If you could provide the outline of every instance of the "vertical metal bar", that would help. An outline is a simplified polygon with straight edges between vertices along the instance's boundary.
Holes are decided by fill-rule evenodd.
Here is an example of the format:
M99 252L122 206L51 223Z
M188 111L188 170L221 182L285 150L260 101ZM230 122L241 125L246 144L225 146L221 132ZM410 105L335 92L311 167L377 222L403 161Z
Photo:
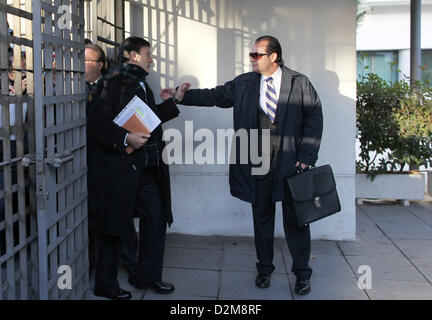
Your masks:
M115 0L115 7L114 22L115 26L120 27L122 27L122 29L115 28L115 36L114 40L116 43L120 43L124 38L124 9L123 5L124 1L120 0Z
M69 74L67 64L69 52L67 46L56 46L56 65L61 72L56 75L56 96L60 96L64 94L69 94L67 82L63 87L63 85ZM56 194L56 185L63 182L66 177L64 166L59 168L52 170L54 176L55 171L57 174L56 180L50 182L51 189L49 191L53 198L58 197L56 212L59 216L62 214L66 205L65 200L64 189ZM66 264L66 243L64 240L55 250L56 257L54 275L58 269L59 265ZM55 107L56 121L56 126L65 123L64 116L64 111L68 103L57 103ZM70 40L69 24L66 28L61 29L56 22L55 27L55 37ZM57 134L56 141L57 153L62 154L65 150L64 146L65 140L65 134L62 132ZM57 222L58 228L55 233L61 237L66 235L66 225L65 218L62 218ZM55 7L59 6L60 4L68 6L70 1L59 0L55 0ZM61 294L57 287L52 291L56 292L57 299Z
M148 28L147 27L148 32L148 41L149 41L151 45L151 42L153 37L152 30L153 30L152 25L152 16L153 10L149 5L147 12L148 13L147 18L148 24L147 22Z
M12 163L8 163L3 167L4 187L4 201L5 223L6 245L6 252L7 254L12 252L14 247L13 222L12 190ZM11 150L11 145L10 110L15 108L15 104L7 103L2 111L2 122L4 133L2 141L3 147L3 161L8 161L12 159ZM14 256L10 256L6 262L7 284L7 298L12 300L15 299L15 271ZM16 23L17 24L15 16L13 19L12 29ZM16 52L16 44L14 50Z
M7 52L8 45L7 41L2 40L0 43L0 65L1 69L0 71L1 91L1 95L6 96L9 94L8 84L8 50ZM7 36L7 16L5 11L0 10L0 34L2 38ZM6 223L5 216L1 215L0 218L0 222L4 222L4 229L0 229L0 240L4 243L1 243L4 254L7 254L6 245L4 242L6 239L4 238L5 236ZM3 275L2 269L6 265L2 264L0 266L0 300L4 299L3 293L5 289L3 284L7 285L7 274L4 282L2 275ZM1 111L5 110L10 108L5 104L0 105ZM6 140L8 136L3 132L1 136L1 140ZM6 5L6 0L0 0L0 5ZM5 196L5 186L2 180L3 186L3 193ZM4 167L0 167L0 172L4 172ZM4 195L2 200L0 199L3 203L4 208ZM0 179L4 179L4 174L0 178ZM2 111L2 122L4 117ZM1 252L0 255L1 258Z
M27 91L29 98L27 109L28 137L28 151L31 155L35 154L35 126L34 119L35 115L34 110L34 99L31 97L34 96L34 72L26 72L27 82ZM36 172L34 166L30 166L28 170L28 177L29 181L28 185L29 205L28 215L31 215L27 220L29 224L30 238L37 234L37 218L36 189ZM39 295L37 294L39 287L38 282L39 278L38 271L38 245L37 240L33 240L28 246L30 247L30 268L31 285L29 295L29 299L36 299ZM26 68L29 70L34 70L33 61L33 47L26 47ZM33 30L32 21L26 19L26 34L27 38L32 40L33 36ZM32 1L25 1L25 10L28 12L32 12Z
M166 70L165 72L166 78L165 85L168 87L174 84L171 84L172 74L170 74L171 67L170 54L169 55L170 47L170 40L171 36L170 31L170 26L169 19L170 15L168 9L168 5L167 0L164 0L164 6L166 10L164 14L165 19L164 23L165 27L165 45L164 49L165 53L164 52L165 58L165 66Z
M64 59L65 81L64 94L67 95L72 94L71 81L71 70L70 66L71 54L71 48L64 46L65 50L63 55ZM68 260L67 249L67 245L70 241L70 234L67 239L60 245L60 264L65 264ZM65 217L60 220L60 228L59 232L61 237L65 236L67 228L67 217ZM66 206L65 200L68 201L65 197L59 197L59 213L62 214ZM77 40L70 37L70 29L63 29L63 38L69 40ZM57 183L61 183L68 176L63 167L61 178L59 175ZM62 0L63 4L68 4L73 5L76 1L68 1ZM76 27L76 23L72 23L72 28ZM69 102L67 102L65 107L68 108ZM75 266L71 265L73 271ZM66 144L66 149L70 148ZM57 170L59 174L62 171ZM66 120L62 122L68 122Z
M47 245L46 222L45 218L46 214L44 196L44 169L43 165L44 157L44 130L42 124L44 123L43 114L43 92L42 81L43 77L42 68L42 53L41 14L41 0L33 0L33 35L34 57L34 76L37 81L35 81L35 92L34 96L35 102L35 118L36 168L36 181L37 193L39 194L37 204L38 210L37 214L38 224L38 245L39 267L39 299L44 300L48 300L48 276Z
M91 39L94 44L97 44L98 27L98 23L97 19L98 13L98 9L97 0L92 0L91 3L91 14L92 20L91 18L92 28L92 32Z
M68 237L76 237L80 240L76 249L80 254L73 263L75 277L73 290L70 298L75 299L80 298L85 290L85 287L83 275L78 278L79 271L83 269L84 258L82 250L83 244L83 235L81 231L84 225L81 223L74 234ZM67 169L68 173L66 174L71 174L80 170L80 157L82 150L77 148L74 152L75 156L73 161ZM74 198L79 197L80 191L79 179L69 186L68 191L67 198L69 202L72 202ZM78 50L73 48L72 56L68 54L68 63L67 68L76 71L79 65L78 54ZM78 146L80 141L79 137L80 127L75 127L70 132L70 147L74 149ZM80 117L80 101L73 101L70 106L71 108L71 113L70 115L71 121L78 120ZM70 90L72 93L72 86L79 89L84 88L79 84L81 74L78 73L78 76L70 77L68 79ZM80 38L80 33L82 29L81 25L74 24L71 31L72 38L76 40ZM78 0L71 3L73 15L82 18L82 10L78 11L78 7L80 8L83 6L78 6ZM80 220L79 206L73 210L76 211L76 215Z
M35 115L34 110L34 99L31 97L34 96L34 72L26 72L27 82L27 91L29 98L27 109L28 137L28 151L31 155L35 154L35 126L34 119ZM30 166L28 170L29 188L28 186L29 204L28 214L31 216L27 220L29 224L30 238L37 234L37 222L36 185L36 172L34 166ZM37 240L33 240L28 246L30 247L30 268L31 286L29 294L29 299L35 299L39 297L37 293L39 288L38 282L39 278L38 273L38 245ZM26 47L26 68L29 70L34 70L33 61L33 47ZM32 21L26 19L26 35L28 39L33 39L33 30ZM28 12L32 12L32 1L25 1L25 10Z
M36 176L36 167L33 165L28 168L29 186L29 211L30 219L28 219L30 226L30 237L36 236L37 238L31 242L30 247L31 285L30 299L37 299L39 296L39 282L38 247L38 239L37 206L36 193L37 189ZM35 114L34 110L35 108L34 99L30 97L28 105L28 116L29 128L28 143L29 153L33 155L35 154L35 122L34 124Z
M71 85L71 48L67 48L64 55L65 61L64 70L65 68L65 94L72 94ZM68 185L64 190L59 190L61 202L59 200L59 212L63 213L67 206L67 204L73 202L73 186ZM68 177L73 175L72 163L69 163L57 169L60 174L62 178L58 180L58 184ZM64 135L63 150L71 150L73 147L72 142L73 144L72 129L68 129ZM67 123L73 121L72 110L72 106L71 102L67 102L64 107L64 116L63 123ZM66 39L72 40L71 35L71 30L64 30L64 35ZM77 266L76 261L72 261L70 266L75 273ZM76 279L73 279L73 292L76 292ZM72 8L77 1L70 1ZM67 237L69 238L75 236L71 234ZM72 28L76 28L76 24L73 24ZM63 242L62 246L66 245L66 242ZM66 218L61 220L65 222ZM75 161L75 157L73 161Z
M122 27L121 40L122 42L125 38L125 0L121 0L121 9L122 23Z
M154 54L156 55L156 63L157 72L162 75L161 68L161 38L161 25L160 27L161 20L161 16L162 12L159 8L158 4L157 3L154 10L156 17L156 33L155 42L151 41L150 43L156 51ZM167 87L165 85L161 87ZM163 79L162 77L161 80Z
M411 44L410 53L411 57L410 66L410 77L411 87L413 87L416 81L421 80L421 71L420 67L421 63L421 0L411 0L411 9L410 7L411 15L411 38L410 40Z
M77 208L79 213L78 216L83 221L80 226L78 235L81 239L80 248L81 255L77 263L77 270L85 270L82 274L76 291L78 295L75 297L81 299L86 297L89 285L88 266L88 231L87 218L86 201ZM76 151L78 154L74 163L74 171L78 172L82 168L86 168L86 146ZM74 101L74 119L83 119L86 117L85 110L85 100ZM74 183L74 195L78 196L87 191L87 184L86 175L84 175ZM75 129L74 140L77 145L85 145L86 140L85 133L85 125L82 126ZM78 75L73 78L74 86L76 88L80 88L80 92L84 92L84 74L78 72ZM73 69L77 71L80 60L84 58L82 49L78 55L78 50L74 50L73 55ZM78 16L82 18L83 14L81 6L74 6L73 11ZM76 28L71 30L77 38L80 33L80 28ZM81 250L82 246L86 246L84 250Z
M100 13L100 17L105 18L103 19L108 20L108 14L107 14L110 2L109 0L108 2L103 5L102 4L102 3L99 4L98 9ZM102 36L108 38L108 27L106 23L102 21L101 22L101 32ZM106 53L107 52L106 47L106 45L104 45L104 49Z
M0 82L1 80L0 88L2 96L6 96L9 94L8 83L8 43L6 40L0 40ZM0 200L3 204L0 213L0 221L3 225L0 229L0 258L3 254L7 254L5 240L5 232L6 224L5 217L3 213L4 209L4 185L3 181L0 181L2 185L3 199L0 198ZM4 39L7 35L7 16L5 11L0 10L0 36ZM2 270L5 265L1 264L0 275L0 300L4 299L3 298L3 289L4 291L3 283ZM6 104L0 104L0 111L6 109ZM0 173L2 173L0 179L3 179L3 166L0 166ZM6 5L6 0L0 0L0 5ZM5 140L7 136L3 133L1 136L1 140ZM3 114L1 119L3 122Z
M63 69L63 50L62 46L45 41L46 53L45 67L48 69L54 68L51 72L47 72L48 76L46 83L46 96L59 96L63 95L63 81L62 77L63 71L57 71ZM46 203L46 220L54 218L58 215L58 210L56 198L56 182L58 178L55 168L46 166L45 175L45 191L48 196ZM45 33L54 37L61 37L61 31L57 23L57 19L47 9L45 17ZM58 247L54 247L48 254L49 262L48 277L48 281L58 278L57 269L58 271ZM54 158L61 147L61 137L55 135L51 135L46 137L47 158ZM46 128L56 125L56 114L61 113L63 104L52 104L46 106ZM48 227L49 240L47 244L50 248L52 244L57 242L58 236L58 221ZM59 293L57 285L48 288L48 299L58 299ZM59 7L61 3L60 0L54 0L54 6ZM56 55L53 60L53 53Z
M24 105L21 98L23 89L21 84L22 78L22 72L18 71L15 75L15 89L18 100L15 106L15 122L16 132L15 136L16 140L16 157L23 158L24 154L24 131L23 120L24 107L27 108L27 104ZM18 222L19 244L25 245L26 239L26 224L25 201L25 184L24 169L20 161L16 165L16 175L18 206ZM24 246L19 253L19 273L20 277L19 281L20 289L20 299L26 299L28 294L27 289L27 248ZM20 46L16 46L18 58L18 64L14 67L21 70L24 66L22 59L21 50ZM15 29L14 34L17 37L21 38L21 18L17 17L16 19L18 23L14 24ZM20 7L20 0L14 0L14 6L18 8Z
M177 66L178 56L178 13L179 13L175 0L173 0L173 8L175 8L173 20L172 25L173 23L173 44L174 48L173 53L174 51L174 55L172 58L175 63L174 64L175 72L174 70L174 75L176 82L178 78L178 68Z

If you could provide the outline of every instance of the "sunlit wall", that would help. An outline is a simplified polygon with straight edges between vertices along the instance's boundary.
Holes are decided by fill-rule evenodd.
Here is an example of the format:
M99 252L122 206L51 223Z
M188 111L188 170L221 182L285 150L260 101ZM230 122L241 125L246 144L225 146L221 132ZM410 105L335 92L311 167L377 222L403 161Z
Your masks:
M355 29L356 0L259 0L242 0L148 1L128 1L126 8L126 29L128 35L143 36L151 42L155 63L153 72L149 77L149 82L157 96L161 87L175 86L184 81L191 82L194 88L214 87L232 79L237 75L251 70L247 53L257 37L267 33L280 39L286 66L308 75L322 100L324 116L324 132L319 156L318 165L329 163L333 166L343 211L311 225L313 239L355 239L355 78L356 74ZM170 232L204 235L253 235L251 205L230 196L228 181L228 165L208 164L200 165L196 164L171 164L171 184L174 220ZM232 109L181 107L181 113L178 118L166 124L164 128L177 128L183 133L183 139L189 139L185 125L186 121L193 121L193 132L201 128L207 128L216 134L217 129L232 128ZM283 236L281 209L278 203L275 235ZM200 145L203 141L196 141L194 147Z

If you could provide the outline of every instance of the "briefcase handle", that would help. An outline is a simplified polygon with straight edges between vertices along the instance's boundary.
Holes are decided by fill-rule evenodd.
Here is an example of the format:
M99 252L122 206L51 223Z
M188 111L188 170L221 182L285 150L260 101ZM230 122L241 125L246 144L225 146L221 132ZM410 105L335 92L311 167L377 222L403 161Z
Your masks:
M314 165L310 165L308 166L304 169L301 168L301 163L300 165L296 167L296 173L299 174L306 172L314 168L316 168L316 166Z

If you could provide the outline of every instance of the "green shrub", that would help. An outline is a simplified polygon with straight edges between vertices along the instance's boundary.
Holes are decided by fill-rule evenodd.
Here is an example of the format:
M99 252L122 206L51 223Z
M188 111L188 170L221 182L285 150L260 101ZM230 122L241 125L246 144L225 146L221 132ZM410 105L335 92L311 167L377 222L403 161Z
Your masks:
M372 72L361 76L357 84L357 124L358 132L357 137L360 142L360 160L356 161L357 171L367 173L372 180L377 174L389 172L403 171L405 165L414 166L430 166L432 161L432 90L428 82L415 82L415 90L411 90L409 83L403 80L393 83L384 80Z

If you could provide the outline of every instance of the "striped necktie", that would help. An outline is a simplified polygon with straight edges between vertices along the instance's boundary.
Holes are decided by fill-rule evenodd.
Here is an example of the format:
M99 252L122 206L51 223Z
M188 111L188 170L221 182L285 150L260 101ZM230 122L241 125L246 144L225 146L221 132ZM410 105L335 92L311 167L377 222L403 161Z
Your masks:
M266 97L265 102L266 100L266 112L272 122L274 122L275 116L276 116L277 102L276 91L273 83L273 79L274 78L270 77L264 80L267 84Z

